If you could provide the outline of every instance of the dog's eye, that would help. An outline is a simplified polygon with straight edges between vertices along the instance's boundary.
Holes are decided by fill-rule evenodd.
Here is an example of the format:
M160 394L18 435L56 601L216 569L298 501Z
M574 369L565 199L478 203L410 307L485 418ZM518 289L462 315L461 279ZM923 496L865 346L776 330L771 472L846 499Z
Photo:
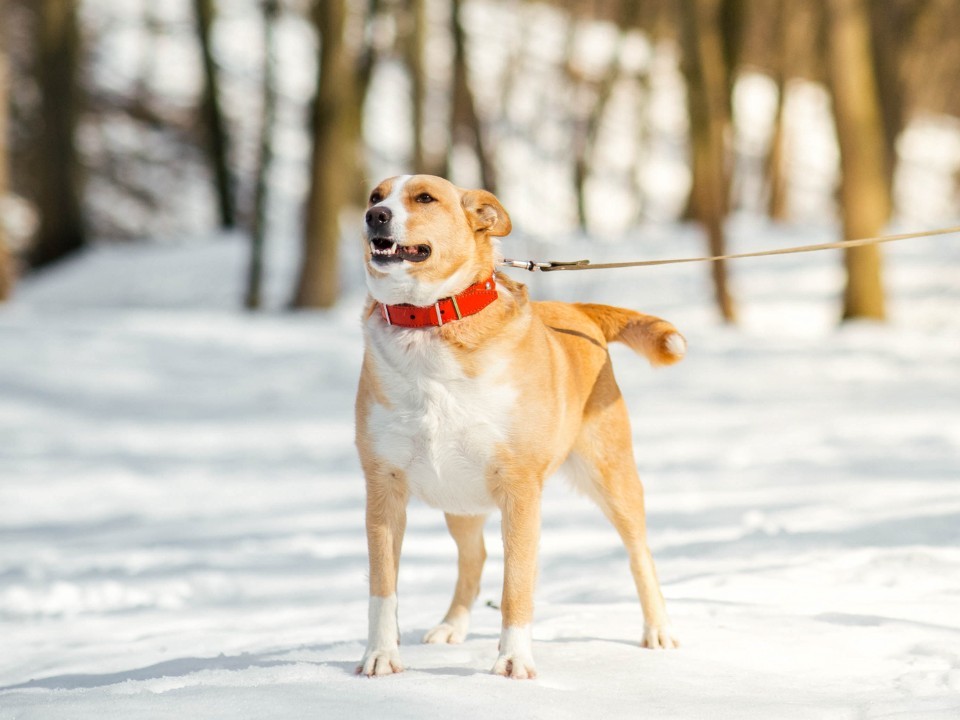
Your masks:
M382 201L383 197L379 191L374 191L371 195L369 199L370 205L374 205Z
M429 203L437 201L434 197L427 193L421 193L415 197L415 201L419 203Z

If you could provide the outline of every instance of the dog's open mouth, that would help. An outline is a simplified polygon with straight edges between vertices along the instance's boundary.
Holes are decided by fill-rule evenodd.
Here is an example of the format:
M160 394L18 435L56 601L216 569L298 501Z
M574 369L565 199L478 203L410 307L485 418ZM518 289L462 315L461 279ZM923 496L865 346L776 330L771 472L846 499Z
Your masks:
M374 262L382 264L404 261L417 262L424 262L432 253L430 246L424 244L414 245L400 245L390 238L373 238L370 242L371 254Z

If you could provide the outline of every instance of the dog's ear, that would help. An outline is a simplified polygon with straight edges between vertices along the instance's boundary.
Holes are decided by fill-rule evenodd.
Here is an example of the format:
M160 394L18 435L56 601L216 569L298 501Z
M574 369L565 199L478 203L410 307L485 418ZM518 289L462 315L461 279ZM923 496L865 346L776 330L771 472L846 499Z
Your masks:
M499 237L507 235L511 232L512 226L509 216L495 196L486 190L469 190L462 195L461 203L474 231L485 231L490 235Z

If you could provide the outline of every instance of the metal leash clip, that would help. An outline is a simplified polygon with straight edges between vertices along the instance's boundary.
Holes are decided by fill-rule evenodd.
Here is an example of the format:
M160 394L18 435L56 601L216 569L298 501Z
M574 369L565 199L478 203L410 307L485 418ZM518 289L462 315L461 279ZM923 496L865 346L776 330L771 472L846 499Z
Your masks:
M564 261L554 261L538 262L531 260L516 260L503 258L499 264L503 266L527 270L531 272L544 271L544 272L557 269L562 269L570 267L585 266L589 264L590 260Z

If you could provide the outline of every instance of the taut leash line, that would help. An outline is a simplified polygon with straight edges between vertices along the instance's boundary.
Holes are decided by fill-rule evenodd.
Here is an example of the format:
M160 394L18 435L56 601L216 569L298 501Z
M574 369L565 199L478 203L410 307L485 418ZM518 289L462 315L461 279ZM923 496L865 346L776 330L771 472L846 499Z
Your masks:
M743 253L696 257L592 264L589 260L540 262L523 260L505 259L500 262L501 266L542 272L613 269L631 267L641 267L700 262L710 262L779 255L803 253L832 249L840 249L912 239L960 233L960 226L926 231L848 240L769 250Z

